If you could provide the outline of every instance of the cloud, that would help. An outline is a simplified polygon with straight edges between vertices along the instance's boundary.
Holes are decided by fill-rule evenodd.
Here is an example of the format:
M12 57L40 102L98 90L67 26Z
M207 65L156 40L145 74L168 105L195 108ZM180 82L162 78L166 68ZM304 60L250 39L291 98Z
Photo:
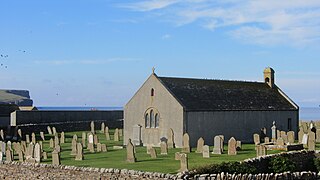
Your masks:
M204 0L153 0L151 1L140 1L135 3L127 4L123 7L133 10L148 13L156 10L158 16L162 16L161 20L163 23L163 18L166 18L179 26L192 23L197 23L202 27L213 31L219 28L225 28L230 36L245 42L260 44L283 44L296 46L300 46L319 43L320 39L320 0L314 0L303 1L299 0L282 0L256 1L234 0L218 0L214 1Z
M93 65L106 64L120 62L140 62L141 60L142 59L134 58L122 58L119 57L115 58L111 58L103 60L50 60L46 61L42 60L43 61L37 60L39 61L33 61L33 63L38 64L42 64L59 65L76 64L89 65Z
M163 35L162 35L161 39L166 40L166 39L170 39L171 37L171 35L169 34L165 34Z

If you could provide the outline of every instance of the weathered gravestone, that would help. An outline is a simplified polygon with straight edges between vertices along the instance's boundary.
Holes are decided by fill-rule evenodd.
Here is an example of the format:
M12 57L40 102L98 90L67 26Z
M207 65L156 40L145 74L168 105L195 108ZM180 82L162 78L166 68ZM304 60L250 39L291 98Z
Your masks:
M105 132L105 123L103 121L101 124L101 128L100 132L103 133Z
M189 139L190 139L188 133L185 133L183 136L183 143L182 152L185 153L190 153L191 151Z
M40 144L38 143L36 143L34 149L34 158L37 163L40 163L41 159L41 151Z
M77 142L73 137L72 142L72 147L71 150L72 148L71 155L77 155Z
M308 134L304 134L302 138L302 141L301 142L305 148L308 147Z
M239 151L242 149L242 145L241 141L237 141L236 150Z
M203 158L210 158L210 154L209 151L210 153L209 146L208 145L204 145L203 147L203 151L202 152Z
M95 129L94 122L92 120L90 124L91 132L92 133L94 134L95 133Z
M168 147L166 142L164 141L163 141L160 143L161 155L167 155L168 153Z
M42 156L45 161L47 158L47 152L42 152Z
M54 146L57 147L55 146L60 145L59 136L58 138L58 134L57 132L54 136Z
M61 146L59 145L57 145L53 148L59 152L61 152Z
M61 132L60 137L61 135L60 140L61 145L63 143L65 143L65 136L64 132Z
M204 144L204 139L201 137L200 137L197 142L197 148L196 153L202 153Z
M280 136L283 138L286 134L286 132L284 131L280 131Z
M264 143L269 143L270 141L269 137L265 137L264 139Z
M131 139L128 139L128 143L126 148L127 150L127 162L133 163L136 162L136 159L134 151L134 147L131 141Z
M114 132L114 141L119 141L119 130L117 127Z
M214 139L214 146L212 154L222 154L222 149L221 145L222 143L221 142L222 140L220 136L215 136Z
M283 146L285 145L284 141L281 137L277 139L276 144L276 145Z
M43 133L41 130L40 134L40 138L41 136L42 141L45 141L44 131Z
M52 165L56 166L59 165L60 165L60 153L54 149L52 153Z
M180 168L179 172L184 172L188 171L188 161L187 154L183 153L181 153L180 156Z
M168 137L168 141L167 142L168 148L175 148L174 137L174 133L173 129L170 128L168 131L167 135Z
M103 152L107 152L107 148L106 144L101 144L102 153Z
M47 126L47 130L49 135L52 135L52 131L50 126Z
M110 140L110 137L109 130L108 126L106 126L104 131L105 133L106 140Z
M21 149L17 151L19 159L19 162L24 162L24 156L22 150ZM0 154L1 154L1 153L0 152Z
M30 139L29 134L26 134L26 143L29 144L30 143Z
M258 134L254 134L253 137L255 145L261 144L260 143L260 135Z
M0 136L1 140L2 140L6 139L4 137L4 133L2 129L0 131Z
M150 154L150 150L152 147L152 145L151 144L147 144L146 146L147 152L147 154Z
M102 150L102 148L101 143L97 143L97 152L101 152Z
M0 156L0 163L4 162L3 161L3 153L1 151Z
M82 146L85 147L86 147L86 133L84 132L82 132Z
M288 138L286 134L283 134L281 138L283 139L285 144L289 143L288 142Z
M224 150L224 135L219 135L221 139L221 147L220 145L221 149L222 154Z
M82 143L77 143L77 149L76 147L77 152L76 155L75 160L83 160L83 148L81 144Z
M94 137L92 133L89 133L88 138L88 147L89 151L93 153L94 151L95 153L94 146Z
M263 156L267 155L267 149L265 145L258 145L256 149L257 157Z
M298 142L301 143L302 143L302 140L305 133L304 133L303 129L300 128L298 134Z
M50 138L49 143L50 148L53 148L54 146L54 142L52 138Z
M6 152L6 162L10 162L9 163L13 161L12 152L11 150L7 149Z
M295 140L295 136L294 131L289 131L287 134L288 139L288 143L293 144Z
M52 127L52 131L53 135L56 135L57 133L56 128L54 127Z
M157 158L157 156L156 149L152 147L150 150L150 154L151 158Z
M34 144L33 143L29 143L26 151L25 156L26 160L33 158L34 152Z
M237 148L237 143L235 138L233 137L232 136L228 142L228 155L236 155L237 153L236 146Z
M94 145L96 145L100 142L99 141L97 134L94 134Z
M314 151L315 150L315 146L316 142L315 133L311 131L309 131L308 144L308 150L310 151Z

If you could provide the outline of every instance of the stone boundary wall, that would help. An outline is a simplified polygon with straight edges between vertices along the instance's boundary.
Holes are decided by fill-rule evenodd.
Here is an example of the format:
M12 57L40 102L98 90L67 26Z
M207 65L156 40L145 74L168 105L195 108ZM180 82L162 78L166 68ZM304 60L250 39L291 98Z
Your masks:
M23 132L34 132L47 131L47 126L56 127L57 131L61 132L62 131L68 132L69 131L75 131L90 130L90 122L94 120L96 129L99 129L102 122L103 122L110 128L123 128L123 110L115 110L113 111L16 111L11 114L11 127L17 126L22 129Z

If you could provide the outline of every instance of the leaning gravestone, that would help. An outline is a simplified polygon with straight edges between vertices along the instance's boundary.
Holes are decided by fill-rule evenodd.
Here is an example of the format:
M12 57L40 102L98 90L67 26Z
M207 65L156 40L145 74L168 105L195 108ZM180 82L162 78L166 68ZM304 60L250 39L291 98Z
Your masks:
M160 143L161 155L167 155L168 153L168 147L166 142L164 141L163 141Z
M44 131L43 133L41 130L40 134L40 138L41 136L42 141L45 141Z
M77 149L76 147L77 151L76 155L75 160L83 160L83 148L81 144L82 143L77 143Z
M204 139L201 137L200 137L197 142L197 148L196 153L202 153L204 144Z
M127 150L127 162L133 163L136 162L136 159L134 151L134 147L131 141L131 139L128 139L128 143L126 148Z
M65 143L65 136L64 132L61 132L60 137L61 135L60 140L61 145L63 143Z
M0 136L1 140L2 140L6 139L4 137L4 133L2 129L0 131Z
M36 162L39 163L40 163L41 157L41 151L40 144L38 143L36 143L34 149L34 157Z
M91 132L92 133L94 134L95 133L95 129L94 122L92 120L90 124Z
M288 143L289 143L293 144L295 140L295 138L294 131L289 131L287 134L288 139Z
M110 137L109 130L108 126L106 126L104 131L105 133L106 140L110 140Z
M188 170L188 161L187 154L183 153L181 153L180 156L180 168L179 172L187 172Z
M22 138L22 133L21 129L18 129L18 132L17 130L19 138Z
M237 153L236 146L237 148L237 143L235 138L233 137L232 136L228 142L228 155L236 155Z
M52 131L50 126L47 126L47 130L49 135L52 135Z
M150 150L150 154L151 158L157 158L157 154L155 148L152 147Z
M203 151L202 152L203 158L210 158L210 152L209 154L210 149L209 151L209 146L208 145L204 145L203 147Z
M191 151L189 139L189 137L188 133L185 133L183 136L183 143L182 152L185 153L190 153Z
M114 134L114 141L119 141L119 130L120 129L116 128Z
M315 149L315 144L316 142L315 133L311 131L309 132L308 145L308 150L310 151L314 151Z
M175 148L174 138L174 134L173 129L170 128L168 131L168 135L167 133L168 137L168 141L167 142L168 148Z
M101 124L101 131L100 129L101 133L103 133L105 132L105 123L103 121Z
M52 165L56 166L59 165L60 165L60 155L58 151L54 150L52 153Z
M254 134L253 136L255 145L256 145L260 144L260 138L259 134Z
M53 135L57 134L56 128L54 127L52 127L52 131Z
M222 154L222 151L221 148L222 150L221 143L222 140L220 136L215 136L214 139L214 146L212 154Z

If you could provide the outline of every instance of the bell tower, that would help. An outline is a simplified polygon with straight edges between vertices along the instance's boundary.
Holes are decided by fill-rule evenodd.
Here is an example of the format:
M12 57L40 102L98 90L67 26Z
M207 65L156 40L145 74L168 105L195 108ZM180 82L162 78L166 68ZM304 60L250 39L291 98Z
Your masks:
M264 74L264 82L268 84L271 88L274 88L275 84L274 77L275 72L271 67L267 67L266 69L265 67Z

